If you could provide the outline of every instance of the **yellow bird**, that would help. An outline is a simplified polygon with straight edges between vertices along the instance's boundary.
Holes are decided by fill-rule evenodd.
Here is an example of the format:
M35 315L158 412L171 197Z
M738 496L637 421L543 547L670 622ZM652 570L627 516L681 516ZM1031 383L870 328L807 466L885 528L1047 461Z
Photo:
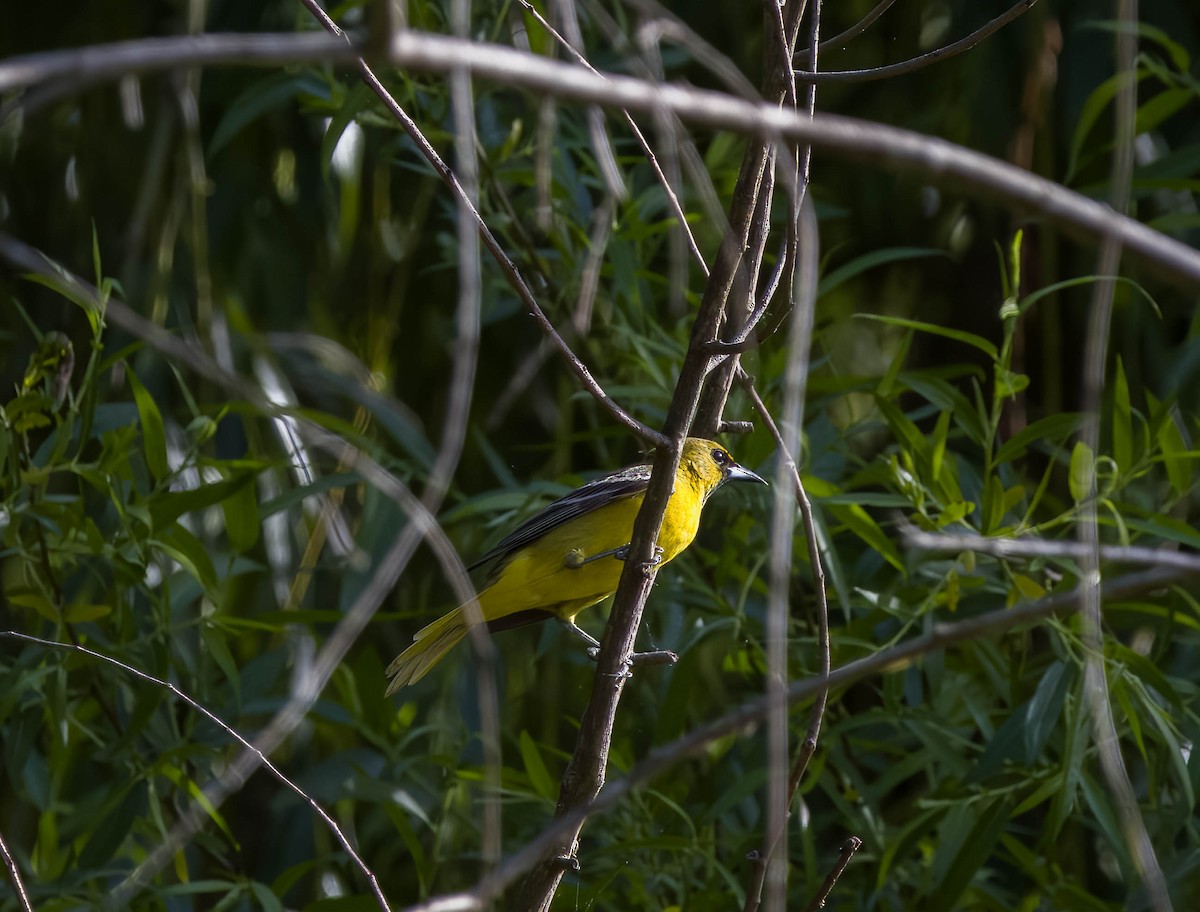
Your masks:
M598 643L574 624L575 614L612 594L617 588L634 523L650 479L651 465L640 463L592 481L551 504L511 533L471 567L496 560L487 582L477 597L483 623L493 632L555 617L567 623L572 630L595 647ZM672 560L692 542L697 532L702 509L709 496L727 480L765 482L759 476L739 465L720 443L689 437L683 445L679 467L657 542L658 566ZM417 632L413 643L387 667L388 695L423 678L438 661L466 635L471 625L465 607L460 606Z

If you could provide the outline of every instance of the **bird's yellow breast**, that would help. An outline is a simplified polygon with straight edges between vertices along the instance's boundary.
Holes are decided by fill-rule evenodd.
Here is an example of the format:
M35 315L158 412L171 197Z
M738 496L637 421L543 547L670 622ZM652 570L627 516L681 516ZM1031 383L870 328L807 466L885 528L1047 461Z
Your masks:
M499 571L497 577L480 595L485 604L484 617L492 616L491 606L495 606L495 616L526 610L543 610L567 618L616 591L625 561L606 554L630 544L634 522L645 495L640 493L603 506L553 530L516 553ZM706 493L687 478L678 478L675 491L669 499L657 545L662 549L660 564L672 560L695 539Z

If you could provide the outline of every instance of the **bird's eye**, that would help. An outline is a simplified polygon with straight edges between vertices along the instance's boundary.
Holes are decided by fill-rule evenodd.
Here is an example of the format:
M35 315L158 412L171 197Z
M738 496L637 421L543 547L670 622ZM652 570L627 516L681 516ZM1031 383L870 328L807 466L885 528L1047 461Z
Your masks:
M721 449L714 448L711 454L714 461L718 466L726 466L731 460L727 452Z

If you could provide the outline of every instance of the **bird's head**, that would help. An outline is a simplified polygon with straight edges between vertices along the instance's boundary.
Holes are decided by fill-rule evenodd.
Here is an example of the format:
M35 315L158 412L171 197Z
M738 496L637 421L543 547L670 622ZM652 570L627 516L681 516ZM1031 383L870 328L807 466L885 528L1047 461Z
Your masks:
M706 492L710 493L727 481L748 481L766 484L764 480L755 473L741 466L723 446L713 441L700 438L688 438L685 442L682 450L680 463L681 469L687 471L697 479Z

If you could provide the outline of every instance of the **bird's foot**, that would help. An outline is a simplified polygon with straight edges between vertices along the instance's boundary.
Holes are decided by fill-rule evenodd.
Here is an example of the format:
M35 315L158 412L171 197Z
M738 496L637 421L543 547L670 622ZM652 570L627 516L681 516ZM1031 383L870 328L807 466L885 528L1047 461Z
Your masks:
M576 570L580 569L587 564L606 557L613 557L624 562L628 558L631 546L628 544L587 556L583 550L578 548L572 549L563 556L563 564L567 569ZM643 564L643 572L648 575L661 563L663 550L661 546L655 545L652 559Z
M655 545L653 551L653 556L651 560L642 563L641 568L644 575L649 577L660 564L662 556L664 552L661 546ZM628 544L612 551L613 556L620 560L624 561L628 559L631 546Z

